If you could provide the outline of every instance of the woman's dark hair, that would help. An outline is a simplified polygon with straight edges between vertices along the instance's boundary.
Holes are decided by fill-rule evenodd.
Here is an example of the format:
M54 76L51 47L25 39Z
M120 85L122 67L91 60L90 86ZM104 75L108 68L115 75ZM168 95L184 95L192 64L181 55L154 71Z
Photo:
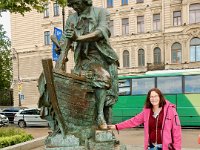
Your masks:
M87 4L85 5L92 6L92 0L83 0L81 1ZM70 7L72 7L72 4L74 0L68 0L67 6Z
M152 91L156 92L158 95L160 99L159 106L159 107L163 107L166 103L164 96L161 91L157 88L153 88L149 90L146 98L145 105L146 108L152 108L153 106L150 101L150 95Z

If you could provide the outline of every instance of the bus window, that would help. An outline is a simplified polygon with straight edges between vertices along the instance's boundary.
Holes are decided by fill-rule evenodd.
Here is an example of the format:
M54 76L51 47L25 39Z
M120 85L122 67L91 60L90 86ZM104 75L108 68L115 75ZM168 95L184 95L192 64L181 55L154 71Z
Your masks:
M130 91L130 79L122 79L124 80L119 80L118 84L119 88L118 94L121 95L130 95L131 91L130 93L131 89Z
M130 80L129 79L125 79L123 80L119 80L118 84L120 88L121 87L130 87Z
M124 88L119 88L119 93L117 94L122 95L130 95L130 87L122 87Z
M200 93L200 75L196 75L192 76L185 76L185 88L184 86L185 90L185 93Z
M147 94L150 89L155 87L155 78L141 78L139 79L132 79L132 95Z
M182 93L182 78L181 76L178 76L174 77L157 77L157 88L158 88L164 93Z

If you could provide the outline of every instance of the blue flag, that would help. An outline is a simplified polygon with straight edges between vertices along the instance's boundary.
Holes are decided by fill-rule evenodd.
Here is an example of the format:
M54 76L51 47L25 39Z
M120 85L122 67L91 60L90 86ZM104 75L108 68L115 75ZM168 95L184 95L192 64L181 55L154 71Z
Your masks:
M52 47L52 53L53 61L57 61L59 56L60 55L56 54L55 47L56 49L56 46L53 42ZM62 30L55 27L54 28L54 34L58 40L59 41L62 35Z

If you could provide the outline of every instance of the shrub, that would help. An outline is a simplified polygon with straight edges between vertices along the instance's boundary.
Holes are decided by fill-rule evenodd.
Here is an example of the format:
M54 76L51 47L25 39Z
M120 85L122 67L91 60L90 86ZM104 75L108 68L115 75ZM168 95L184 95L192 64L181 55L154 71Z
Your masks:
M0 128L0 148L1 148L13 145L27 141L33 139L32 135L26 133L24 130L16 128L4 127L2 128Z

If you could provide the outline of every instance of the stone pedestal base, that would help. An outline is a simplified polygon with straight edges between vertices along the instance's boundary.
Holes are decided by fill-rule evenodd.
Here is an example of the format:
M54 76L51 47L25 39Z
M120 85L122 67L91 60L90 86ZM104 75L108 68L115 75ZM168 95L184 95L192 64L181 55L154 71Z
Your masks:
M45 142L46 148L44 149L49 150L126 150L126 146L122 145L117 145L115 141L116 140L111 130L106 130L104 131L100 130L96 130L94 134L94 136L84 141L86 142L81 144L80 139L76 137L73 135L68 135L65 137L64 137L60 134L54 135L56 136L48 136Z

